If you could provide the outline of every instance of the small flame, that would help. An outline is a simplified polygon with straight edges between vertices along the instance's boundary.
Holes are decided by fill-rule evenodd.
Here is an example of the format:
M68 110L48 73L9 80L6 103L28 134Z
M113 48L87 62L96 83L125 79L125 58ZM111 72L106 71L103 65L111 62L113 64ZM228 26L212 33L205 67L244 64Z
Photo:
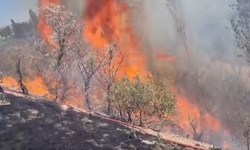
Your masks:
M42 96L49 94L49 92L42 78L38 76L35 76L33 79L29 77L26 77L23 82L24 84L28 89L30 94ZM20 88L16 79L12 77L8 76L2 78L3 84L2 82L3 86L4 86L12 88L18 90L20 90Z
M201 115L201 111L199 107L196 105L192 103L186 98L184 96L178 95L177 96L177 100L179 105L178 112L178 118L180 121L180 125L185 131L189 131L190 129L190 119L194 119L195 117L195 121L198 125L202 123L202 126L203 130L210 130L215 131L220 129L220 121L215 118L214 118L208 113ZM201 127L200 129L197 130L201 130Z
M202 113L201 109L195 103L191 103L189 99L185 96L182 94L185 93L185 89L184 89L180 87L176 86L176 82L178 82L177 74L175 70L171 70L171 76L177 76L175 77L171 77L170 79L174 80L171 89L172 92L176 93L177 101L178 105L177 114L177 119L181 128L187 133L191 133L190 132L191 129L192 131L191 122L197 126L196 129L198 132L202 130L211 131L216 131L221 129L221 125L219 120L211 116L212 115L208 113L202 114ZM170 64L175 65L176 60L177 59L173 57L165 54L158 54L157 53L156 58L162 60L160 61L164 61L164 64ZM191 98L195 99L195 95Z

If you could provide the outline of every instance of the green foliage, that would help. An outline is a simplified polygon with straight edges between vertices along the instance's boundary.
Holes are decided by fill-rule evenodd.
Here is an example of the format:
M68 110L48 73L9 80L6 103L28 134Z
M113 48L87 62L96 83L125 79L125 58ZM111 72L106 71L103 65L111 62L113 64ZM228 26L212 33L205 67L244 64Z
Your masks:
M150 83L148 83L151 89L152 93L152 99L153 97L152 103L153 111L152 113L159 116L159 117L167 115L172 115L175 113L175 109L177 104L176 100L176 96L172 94L170 90L167 90L166 85L162 82L158 80L154 79L153 79L148 82Z
M129 105L130 91L131 84L128 78L122 78L120 81L113 85L111 92L111 96L110 98L116 110L118 110L119 113L121 118L123 119L123 113L128 105Z
M160 118L166 116L174 114L176 105L176 98L167 88L163 82L153 79L151 79L145 82L139 77L137 77L133 80L129 80L126 76L112 86L110 99L114 107L115 111L119 112L121 119L124 119L125 113L128 118L128 121L132 122L132 115L139 117L134 119L139 119L140 125L142 127L144 123L144 119L148 117L155 116Z
M5 27L4 29L0 29L0 36L3 37L7 38L7 37L12 35L12 32L9 26Z

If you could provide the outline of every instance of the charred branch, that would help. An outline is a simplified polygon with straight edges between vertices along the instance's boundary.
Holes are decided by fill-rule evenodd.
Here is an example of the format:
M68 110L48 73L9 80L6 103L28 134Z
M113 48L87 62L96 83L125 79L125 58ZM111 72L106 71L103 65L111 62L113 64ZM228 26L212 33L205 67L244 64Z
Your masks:
M191 127L191 131L193 135L194 140L200 141L204 133L204 130L200 131L199 133L198 128L197 124L196 124L194 119L191 119L189 116L189 122Z
M29 93L27 87L24 85L23 80L23 74L21 68L21 62L23 58L24 57L18 57L17 55L16 62L16 70L19 78L18 79L18 83L21 90L24 95L29 95Z

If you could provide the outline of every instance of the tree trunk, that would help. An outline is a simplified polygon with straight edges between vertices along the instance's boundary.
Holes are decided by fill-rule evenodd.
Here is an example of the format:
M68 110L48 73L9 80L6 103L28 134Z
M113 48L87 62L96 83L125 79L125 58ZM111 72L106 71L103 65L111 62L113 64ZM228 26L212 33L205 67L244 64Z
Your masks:
M110 94L111 86L109 83L107 90L108 90L107 93L107 100L108 104L107 109L107 114L110 115L111 111L111 103Z
M143 126L142 113L141 111L140 111L139 113L140 125L142 128Z
M22 93L25 95L29 95L28 90L25 85L24 86L21 82L20 85L21 83L20 87L21 86Z
M89 82L85 82L85 89L84 87L85 95L85 101L88 109L91 110L92 110L90 103L89 95L89 91L90 87Z
M119 112L121 120L123 120L123 118L122 109L119 109Z
M18 81L20 88L21 89L23 94L25 95L29 95L28 90L24 84L23 83L23 75L21 69L21 59L17 59L17 72L19 77L19 81Z
M111 113L111 101L109 97L109 94L107 97L108 104L107 109L107 114L110 115Z
M58 74L62 77L60 78L61 80L61 85L62 83L61 87L62 85L61 89L62 87L62 92L61 96L60 101L64 101L67 97L68 87L69 89L67 79L62 73Z
M247 150L250 150L250 149L249 136L248 138L247 136Z
M128 109L127 113L128 117L128 122L131 123L132 123L131 113Z
M64 41L59 41L60 44L59 45L60 49L58 50L59 52L59 54L57 58L57 66L55 67L59 68L61 66L61 62L64 54L63 52L64 48Z

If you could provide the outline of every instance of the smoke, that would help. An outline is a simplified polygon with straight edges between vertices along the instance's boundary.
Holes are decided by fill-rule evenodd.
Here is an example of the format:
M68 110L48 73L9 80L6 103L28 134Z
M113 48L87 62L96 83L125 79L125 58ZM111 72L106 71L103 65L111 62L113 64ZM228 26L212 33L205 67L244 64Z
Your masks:
M232 14L229 5L233 3L236 0L228 0L216 1L204 0L200 1L194 0L177 0L176 2L180 9L183 19L187 33L187 38L190 50L199 55L205 55L210 58L217 59L221 59L236 63L240 60L236 57L239 53L236 47L233 34L230 30L230 22L229 20ZM139 0L138 3L132 2L138 5L137 8L142 7L142 12L137 11L136 18L137 22L135 23L137 27L141 31L140 35L148 42L150 42L150 46L154 51L161 52L168 50L168 53L175 53L183 50L182 43L176 31L176 26L166 5L168 0L159 0L155 1L147 0ZM74 0L70 1L66 0L62 0L62 4L66 6L71 11L75 11L80 17L84 11L85 1L87 0ZM36 9L38 5L38 0L24 0L22 1L15 1L14 6L19 10L26 13L27 17L28 17L27 9ZM140 12L143 15L139 15Z
M220 120L225 129L229 129L233 135L240 132L239 125L232 118L238 116L231 110L236 110L239 108L236 105L237 101L244 99L244 95L250 88L246 87L248 75L250 71L249 67L247 67L244 59L237 57L241 52L237 49L234 35L231 29L230 19L233 13L229 5L235 2L235 0L224 0L218 1L204 0L200 1L194 0L177 0L171 1L176 4L177 11L174 10L180 22L175 21L166 4L168 0L156 0L158 1L145 0L141 1L142 11L140 15L135 15L137 18L135 22L135 27L139 33L143 40L144 50L151 59L153 54L162 53L169 54L177 57L177 62L176 69L178 73L178 86L185 89L185 96L190 97L189 100L198 104L200 108L205 110L212 104L210 112L212 116ZM211 134L210 142L218 144L219 140L214 138L219 136L215 134L213 137ZM186 55L184 41L186 43L189 56ZM154 61L149 60L149 66L153 66ZM223 140L223 134L220 140ZM139 16L144 18L138 19ZM165 66L165 64L160 65Z
M12 5L13 9L12 11L15 13L13 16L15 17L19 17L19 18L16 19L19 21L27 21L29 18L28 10L31 9L33 9L36 13L39 7L39 1L41 0L24 0L20 1L12 0L8 0L11 1L7 3L10 5ZM62 5L66 6L68 10L77 13L80 17L82 13L84 8L85 0L62 0ZM20 15L21 14L23 14L24 17L20 18ZM17 14L18 12L18 15L15 15ZM17 18L12 18L15 19Z
M85 0L69 0L71 1L67 0L62 0L62 4L67 7L68 10L74 12L79 16L81 16L84 10L85 2Z
M233 12L229 6L236 0L224 0L218 1L204 0L200 1L194 0L172 0L176 5L172 10L176 16L174 18L166 4L168 0L158 0L156 1L148 0L127 1L123 0L130 5L134 15L134 28L141 42L142 50L148 55L148 66L151 71L157 68L164 68L165 64L158 63L161 67L156 66L152 58L156 54L169 54L177 58L176 67L178 74L178 85L185 90L184 96L191 98L189 100L199 105L200 108L206 112L209 107L209 112L214 117L220 120L225 129L229 129L234 134L236 130L237 123L228 121L228 114L233 115L230 111L233 109L238 109L234 105L239 98L237 94L238 89L233 87L247 88L243 84L244 77L249 71L248 67L243 67L242 71L238 74L241 69L240 65L244 64L244 60L236 56L240 53L237 49L233 33L230 29L230 19ZM80 16L84 10L85 1L81 0L75 0L73 1L63 0L63 4L71 11L75 12ZM217 144L223 144L223 130L215 133L211 131L208 141ZM186 50L189 52L187 57Z
M230 19L233 12L229 6L236 0L222 0L218 1L204 0L175 0L177 12L180 22L175 22L166 4L168 0L138 0L136 1L125 1L129 4L135 6L134 15L134 27L137 34L140 37L142 45L142 50L145 51L149 59L148 61L149 69L153 69L154 63L152 60L153 55L160 53L174 55L177 59L177 64L176 68L179 75L178 85L186 90L186 97L195 95L196 99L189 99L198 104L200 108L204 108L208 106L210 102L208 96L212 100L213 106L210 111L213 116L220 119L225 128L229 128L233 132L236 128L237 124L226 125L233 122L228 122L227 117L231 110L238 109L233 106L240 97L236 97L238 89L232 87L240 87L245 89L243 80L246 74L250 72L248 68L244 66L241 72L239 65L244 64L244 60L236 56L240 53L237 49L233 33L230 29ZM75 12L81 17L85 5L84 0L63 0L62 3L71 11ZM30 0L21 1L19 6L25 8L33 6ZM189 52L189 58L185 51L184 41ZM209 96L202 95L204 89ZM185 31L186 35L180 33L180 31ZM164 67L166 64L158 64ZM177 32L177 27L181 27ZM211 143L219 140L217 139Z
M233 34L228 27L230 27L230 21L231 13L229 5L235 1L233 0L212 1L206 0L198 1L194 0L188 1L182 0L178 0L174 2L178 5L180 16L184 19L181 21L185 22L185 26L187 34L188 45L190 46L190 50L197 54L204 55L209 58L222 59L229 61L235 61L238 52L235 44ZM170 50L175 52L181 49L180 43L181 45L180 38L176 32L176 25L173 21L172 17L166 5L168 0L160 0L154 1L146 0L143 1L144 11L146 18L142 24L144 27L144 34L150 35L149 40L151 44L155 47L157 47Z

